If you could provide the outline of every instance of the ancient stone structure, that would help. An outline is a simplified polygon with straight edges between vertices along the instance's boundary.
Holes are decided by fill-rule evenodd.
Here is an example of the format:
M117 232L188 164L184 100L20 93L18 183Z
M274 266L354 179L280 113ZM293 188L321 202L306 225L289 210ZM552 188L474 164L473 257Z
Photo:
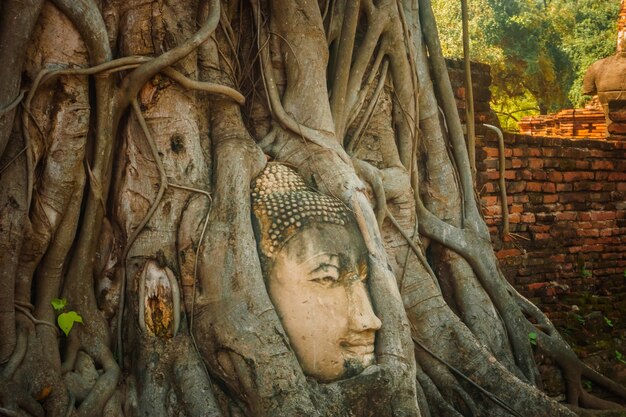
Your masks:
M590 95L597 95L599 99L605 114L609 133L619 133L626 134L626 128L616 127L610 126L614 123L621 124L621 121L613 121L609 115L609 107L614 107L616 102L626 100L626 36L620 39L620 46L617 53L611 57L605 58L596 62L588 69L583 82L583 93Z
M531 136L546 137L558 137L575 139L598 138L604 138L607 133L605 118L602 108L599 103L592 102L583 109L566 109L554 114L545 115L529 116L522 118L519 123L519 127L522 134Z
M623 319L626 308L626 202L626 142L616 141L536 137L509 134L505 135L506 181L511 236L502 236L502 210L498 179L498 146L496 136L479 137L476 150L479 173L477 178L484 214L505 276L525 296L537 304L570 339L575 350L599 369L616 378L626 378L626 366L616 359L614 351L623 352L626 348L622 336L626 336L626 324Z
M606 118L607 130L608 134L619 136L626 136L626 94L626 28L624 22L624 16L626 16L626 3L622 1L617 41L617 50L615 55L599 60L592 64L585 75L583 82L583 94L597 95L602 106Z
M565 109L556 114L529 116L522 118L519 123L521 133L525 135L543 137L559 137L577 139L610 137L614 140L626 139L626 89L626 23L626 2L622 0L618 23L617 50L615 55L597 61L588 69L583 82L583 93L594 96L594 99L587 104L584 109Z
M308 375L325 382L356 375L375 362L374 350L375 334L382 323L374 313L365 282L367 278L366 249L353 217L344 204L333 197L323 195L307 187L301 177L284 165L270 163L253 183L252 189L255 229L269 295L276 309L304 372Z

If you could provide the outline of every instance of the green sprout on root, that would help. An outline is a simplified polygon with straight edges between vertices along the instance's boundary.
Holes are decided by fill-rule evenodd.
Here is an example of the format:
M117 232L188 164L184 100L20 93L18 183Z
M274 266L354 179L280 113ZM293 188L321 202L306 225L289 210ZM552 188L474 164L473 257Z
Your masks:
M61 313L57 317L57 323L59 327L64 333L67 337L76 322L83 323L82 317L74 310L64 311L68 301L64 298L56 298L51 300L51 304L54 310L58 313Z

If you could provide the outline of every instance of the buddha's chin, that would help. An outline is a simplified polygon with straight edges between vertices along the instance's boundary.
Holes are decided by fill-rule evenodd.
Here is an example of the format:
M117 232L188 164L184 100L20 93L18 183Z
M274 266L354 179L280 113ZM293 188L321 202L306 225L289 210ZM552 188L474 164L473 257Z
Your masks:
M375 356L373 352L369 353L365 353L357 355L352 355L347 357L344 361L344 373L342 378L347 378L355 376L361 373L368 367L375 364L376 360Z

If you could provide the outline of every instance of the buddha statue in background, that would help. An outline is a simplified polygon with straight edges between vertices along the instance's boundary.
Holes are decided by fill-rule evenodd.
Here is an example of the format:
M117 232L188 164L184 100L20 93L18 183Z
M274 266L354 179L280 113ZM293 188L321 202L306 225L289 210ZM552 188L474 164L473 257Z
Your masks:
M617 51L615 55L599 60L594 63L588 68L583 81L583 94L590 95L598 95L599 100L602 105L607 121L607 126L611 124L609 117L609 101L626 100L626 30L622 30L618 35Z
M270 163L252 183L253 222L267 289L293 349L305 374L321 382L328 382L356 375L375 362L374 348L376 331L381 327L381 323L374 313L367 288L367 252L361 235L350 211L337 199L311 190L295 172L284 165Z

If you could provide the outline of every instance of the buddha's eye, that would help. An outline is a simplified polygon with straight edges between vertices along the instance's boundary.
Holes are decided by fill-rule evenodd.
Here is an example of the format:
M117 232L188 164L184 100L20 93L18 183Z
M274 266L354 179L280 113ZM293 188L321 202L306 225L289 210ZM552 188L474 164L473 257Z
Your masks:
M310 280L324 285L331 285L337 282L338 280L337 278L329 275L312 279Z
M336 266L328 264L322 264L312 271L311 271L310 275L309 280L320 284L327 285L331 285L335 283L339 280L339 270Z

